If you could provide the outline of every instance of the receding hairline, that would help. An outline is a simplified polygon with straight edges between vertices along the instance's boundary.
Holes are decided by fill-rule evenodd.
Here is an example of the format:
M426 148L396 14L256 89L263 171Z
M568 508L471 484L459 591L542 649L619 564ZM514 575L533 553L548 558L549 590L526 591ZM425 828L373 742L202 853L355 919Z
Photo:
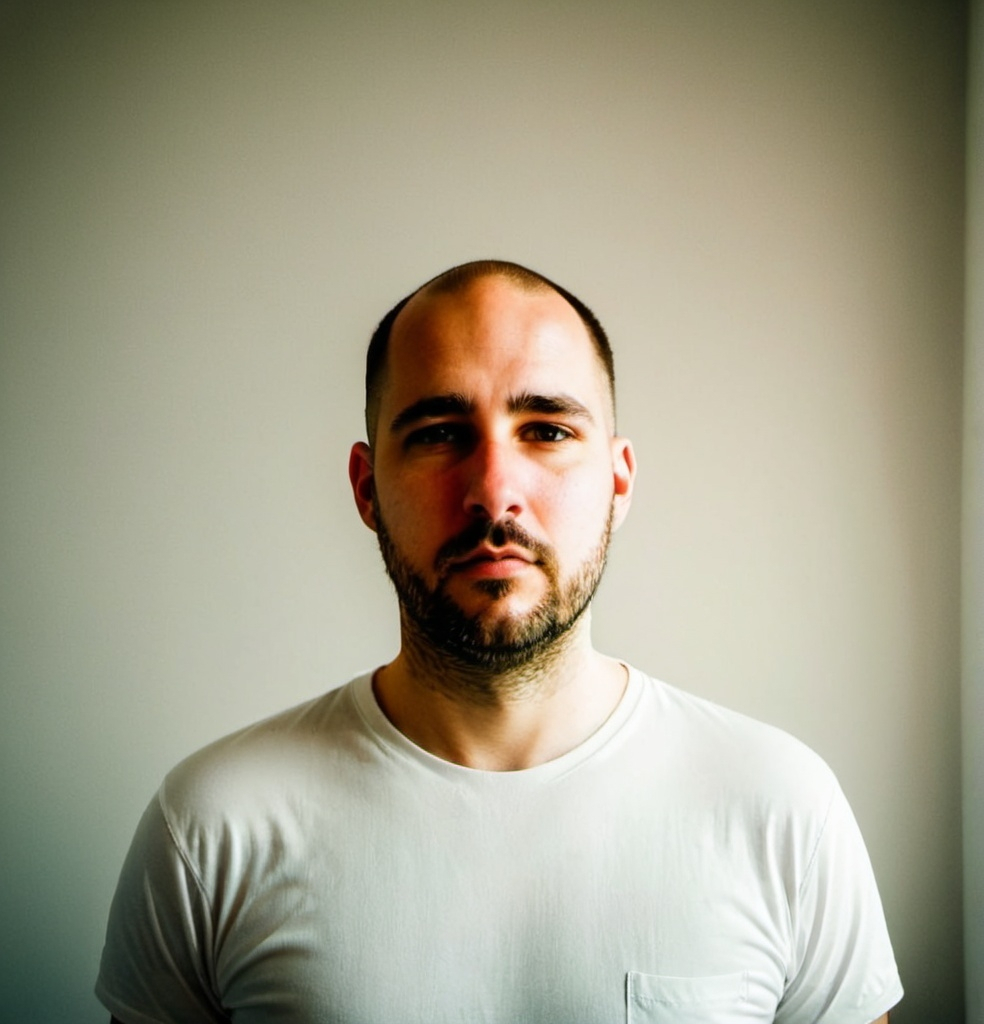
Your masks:
M541 274L520 265L506 261L492 260L478 260L452 267L426 282L408 297L407 301L423 294L454 294L464 290L473 282L489 278L500 278L510 281L524 291L554 291L560 293L560 289L552 282Z
M459 294L476 281L491 278L504 279L527 293L553 292L566 301L576 313L584 326L608 381L613 413L615 402L615 383L612 351L604 328L589 307L565 288L538 272L516 263L502 260L481 259L454 266L425 282L398 302L382 319L372 335L366 356L366 396L365 415L367 435L370 445L374 443L380 398L386 370L388 348L393 326L405 308L417 297Z

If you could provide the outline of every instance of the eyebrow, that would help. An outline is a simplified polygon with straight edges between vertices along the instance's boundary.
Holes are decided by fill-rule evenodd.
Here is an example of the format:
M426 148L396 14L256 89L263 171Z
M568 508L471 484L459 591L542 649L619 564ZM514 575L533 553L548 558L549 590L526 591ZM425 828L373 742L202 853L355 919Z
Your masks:
M594 418L587 407L571 396L565 394L551 395L524 392L511 398L508 403L508 408L511 413L520 413L531 412L549 415L562 415L594 422Z
M394 417L390 424L390 432L397 433L419 420L454 415L463 416L474 412L474 402L458 392L452 392L423 398L407 406ZM563 415L594 423L594 418L586 406L567 394L551 395L523 392L508 399L507 407L510 414L535 413L547 415Z
M450 415L465 415L473 410L475 404L459 393L450 393L422 398L402 410L395 416L390 425L390 431L394 433L419 420Z

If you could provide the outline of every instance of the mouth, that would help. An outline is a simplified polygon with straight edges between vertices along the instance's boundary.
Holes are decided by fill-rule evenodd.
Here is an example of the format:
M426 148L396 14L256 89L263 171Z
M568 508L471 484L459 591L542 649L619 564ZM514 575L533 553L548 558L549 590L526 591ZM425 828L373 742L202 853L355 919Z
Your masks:
M494 548L482 545L460 557L451 560L447 567L449 572L461 575L486 578L501 578L514 575L538 564L536 557L521 548L509 546L500 548Z

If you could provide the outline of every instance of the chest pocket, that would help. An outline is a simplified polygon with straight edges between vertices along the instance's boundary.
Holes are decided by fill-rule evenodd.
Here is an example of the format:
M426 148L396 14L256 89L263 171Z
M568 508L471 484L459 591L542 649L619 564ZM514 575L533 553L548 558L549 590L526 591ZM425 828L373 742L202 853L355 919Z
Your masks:
M671 977L629 972L627 976L627 1024L737 1024L748 1020L747 1007L742 1005L746 1001L748 980L746 973L698 977Z

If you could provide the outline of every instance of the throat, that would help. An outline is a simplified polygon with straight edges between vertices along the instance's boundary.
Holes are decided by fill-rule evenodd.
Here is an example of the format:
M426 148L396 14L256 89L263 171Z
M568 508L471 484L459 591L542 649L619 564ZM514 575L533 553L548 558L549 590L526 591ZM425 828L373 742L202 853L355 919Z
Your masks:
M372 686L379 706L391 723L416 745L439 758L471 768L493 771L522 770L553 760L575 748L602 725L620 701L628 679L626 667L594 651L589 644L575 644L573 637L562 651L557 651L549 665L537 664L494 676L477 672L472 666L453 666L429 649L417 650L405 643L398 658L375 674Z

